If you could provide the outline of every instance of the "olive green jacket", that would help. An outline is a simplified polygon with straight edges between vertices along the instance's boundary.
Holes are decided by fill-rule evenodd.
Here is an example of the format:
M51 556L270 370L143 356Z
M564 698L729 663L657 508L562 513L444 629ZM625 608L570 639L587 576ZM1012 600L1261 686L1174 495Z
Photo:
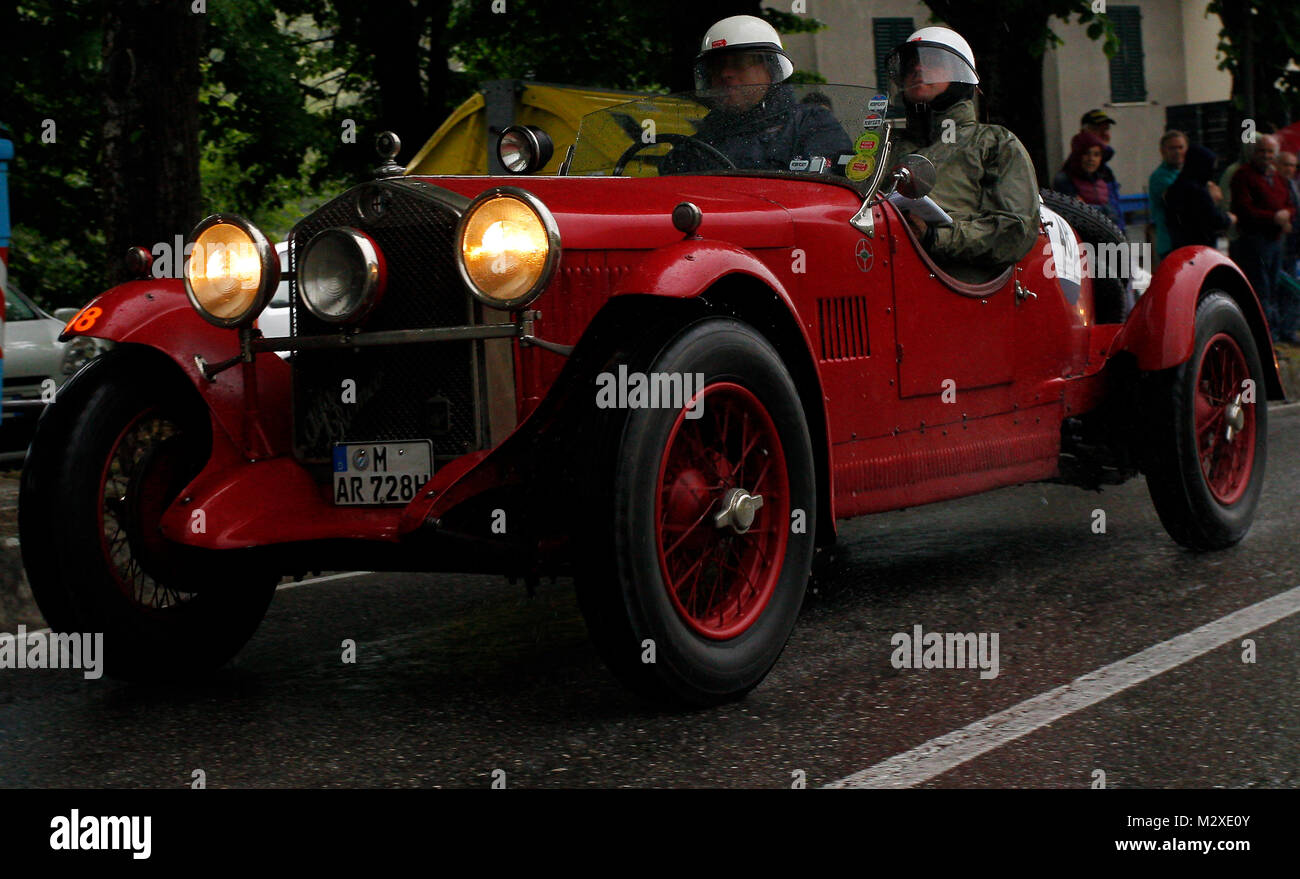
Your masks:
M937 182L930 195L954 219L951 226L932 227L925 240L926 248L935 261L961 281L976 282L989 280L998 270L1024 257L1035 243L1039 227L1038 185L1031 159L1021 142L1006 127L977 123L973 101L965 100L934 116L931 127L933 142L925 145L909 139L910 132L903 130L893 146L891 163L912 152L929 158L937 169Z

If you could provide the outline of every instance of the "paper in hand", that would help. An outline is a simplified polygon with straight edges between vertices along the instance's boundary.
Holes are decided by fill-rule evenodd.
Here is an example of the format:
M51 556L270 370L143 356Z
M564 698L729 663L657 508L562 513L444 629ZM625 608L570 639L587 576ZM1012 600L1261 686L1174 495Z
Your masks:
M928 196L917 199L908 198L896 192L891 192L887 199L901 211L909 212L928 224L943 225L952 225L952 219L935 201Z

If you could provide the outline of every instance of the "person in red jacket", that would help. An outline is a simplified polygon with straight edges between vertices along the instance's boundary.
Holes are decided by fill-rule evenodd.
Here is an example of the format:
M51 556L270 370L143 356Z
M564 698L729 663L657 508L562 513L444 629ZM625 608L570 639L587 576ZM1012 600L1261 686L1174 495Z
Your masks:
M1232 179L1231 188L1232 212L1237 216L1239 236L1234 257L1261 299L1275 341L1295 342L1296 304L1278 287L1284 236L1291 231L1297 208L1286 180L1276 172L1275 164L1278 148L1276 139L1268 135L1260 135L1250 151L1248 163L1242 165Z

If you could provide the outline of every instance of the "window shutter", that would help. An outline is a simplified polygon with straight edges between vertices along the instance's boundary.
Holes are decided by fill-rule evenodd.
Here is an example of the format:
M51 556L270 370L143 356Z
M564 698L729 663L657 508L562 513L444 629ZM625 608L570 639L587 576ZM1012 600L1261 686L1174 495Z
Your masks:
M1119 51L1109 61L1111 103L1143 102L1147 100L1144 69L1144 57L1141 34L1141 9L1135 6L1115 6L1109 8L1108 13L1119 41Z
M895 47L906 40L916 30L912 18L877 17L872 19L873 35L876 66L876 80L874 86L887 90L887 81L886 60Z

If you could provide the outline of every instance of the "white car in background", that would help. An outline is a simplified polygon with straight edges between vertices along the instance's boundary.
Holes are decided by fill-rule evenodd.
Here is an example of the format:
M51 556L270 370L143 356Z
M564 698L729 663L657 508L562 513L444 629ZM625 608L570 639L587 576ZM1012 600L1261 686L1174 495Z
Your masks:
M258 318L257 325L264 337L270 338L279 337L286 337L290 335L291 321L289 272L288 259L288 241L276 243L275 248L280 261L281 273L281 280L268 306ZM282 358L287 358L290 352L282 351L276 353Z
M52 316L33 303L9 279L5 285L5 321L3 387L3 420L0 424L0 460L19 458L24 454L39 416L53 392L86 363L110 347L111 342L81 337L66 344L58 340L67 320L76 314L77 309L60 309Z

